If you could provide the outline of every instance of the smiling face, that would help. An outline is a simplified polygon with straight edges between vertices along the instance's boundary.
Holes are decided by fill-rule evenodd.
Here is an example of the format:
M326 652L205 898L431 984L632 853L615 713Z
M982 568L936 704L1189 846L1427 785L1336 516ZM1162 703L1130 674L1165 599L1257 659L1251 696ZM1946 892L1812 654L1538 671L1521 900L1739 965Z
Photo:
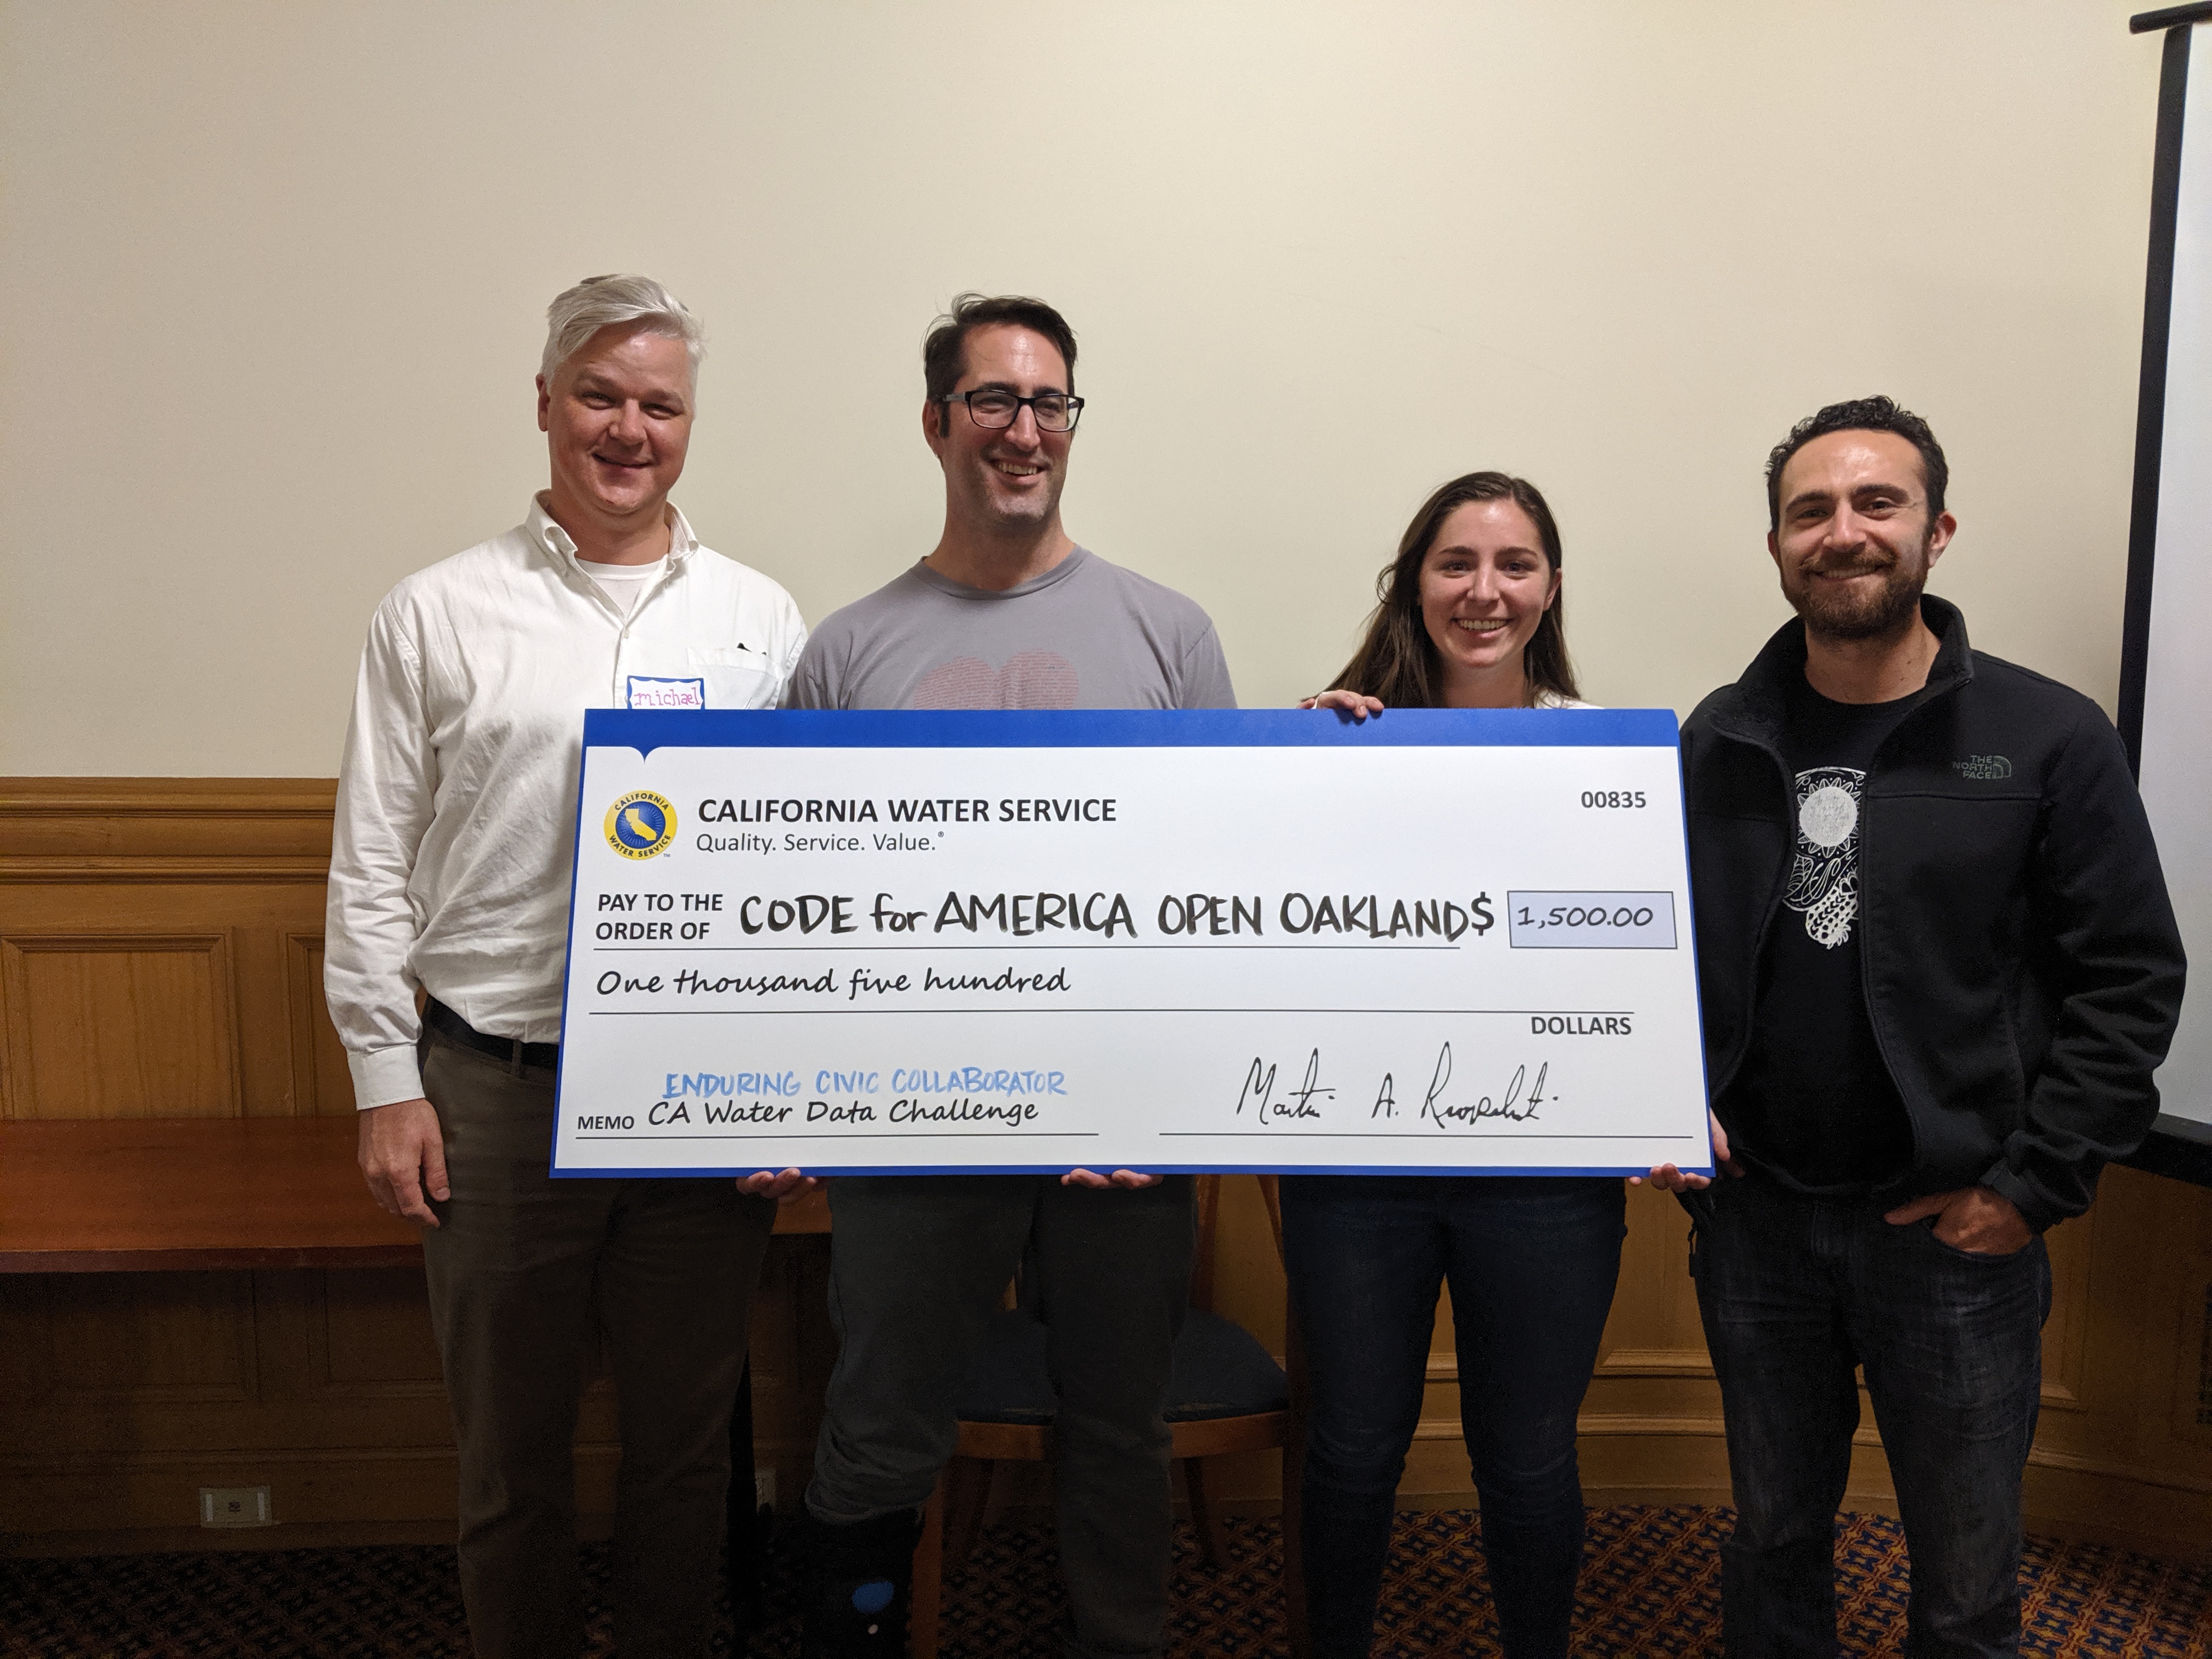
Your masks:
M657 522L684 464L692 419L692 377L688 349L682 340L623 325L604 329L556 369L550 383L538 377L538 424L549 435L553 517L566 524L571 515L609 530L632 529L641 521Z
M1510 498L1463 503L1445 517L1422 561L1419 599L1422 623L1440 659L1445 707L1515 707L1528 701L1522 653L1559 592L1560 575L1543 553L1540 532L1528 513Z
M1956 528L1948 512L1929 518L1922 456L1911 441L1894 433L1851 429L1831 433L1806 443L1787 460L1778 482L1779 526L1767 538L1784 594L1814 637L1831 641L1877 640L1900 635L1915 624L1927 575Z
M977 427L963 404L925 406L924 434L944 471L947 483L948 520L971 532L1032 535L1055 525L1073 434L1039 431L1030 408L1021 407L1012 427L995 430ZM1044 391L1073 392L1059 349L1043 336L1015 325L996 325L976 329L965 338L962 374L954 388L958 393L989 387L1029 398Z

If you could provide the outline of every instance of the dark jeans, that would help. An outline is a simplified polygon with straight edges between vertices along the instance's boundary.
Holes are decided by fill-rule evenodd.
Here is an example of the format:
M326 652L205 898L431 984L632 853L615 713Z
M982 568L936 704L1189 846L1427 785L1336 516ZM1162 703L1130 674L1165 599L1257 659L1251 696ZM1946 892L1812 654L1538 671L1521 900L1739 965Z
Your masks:
M459 1446L459 1576L475 1652L483 1659L562 1659L584 1651L586 1632L576 1538L574 1443L580 1390L602 1331L615 1379L621 1438L611 1588L617 1641L625 1659L695 1659L714 1628L729 1463L730 1416L743 1366L751 1303L775 1211L769 1201L739 1195L729 1179L552 1179L548 1173L553 1135L554 1073L548 1068L511 1069L432 1033L425 1042L424 1089L440 1116L453 1195L423 1239L432 1315Z
M957 1441L957 1401L967 1354L1029 1244L1033 1244L1056 1406L1051 1440L1057 1537L1072 1613L1071 1655L1157 1654L1162 1650L1171 1530L1170 1431L1162 1419L1176 1340L1186 1310L1193 1254L1193 1180L1184 1175L1136 1192L1063 1187L1054 1176L945 1176L836 1178L829 1186L833 1218L830 1317L841 1345L829 1386L806 1508L817 1521L848 1525L922 1505Z
M1462 1424L1481 1508L1483 1539L1504 1651L1512 1659L1565 1656L1585 1530L1575 1428L1616 1285L1625 1224L1625 1187L1617 1178L1285 1176L1281 1186L1291 1292L1306 1350L1311 1398L1302 1517L1310 1627L1316 1659L1366 1659L1399 1481L1419 1413L1440 1285L1450 1286L1458 1356Z
M1756 1175L1720 1182L1690 1205L1697 1223L1693 1266L1705 1334L1721 1388L1738 1521L1723 1554L1723 1638L1730 1659L1837 1654L1832 1536L1861 1409L1853 1367L1862 1364L1893 1477L1911 1564L1906 1652L1914 1656L2014 1655L2018 1650L2021 1484L2039 1413L2041 1326L2049 1311L2051 1276L2040 1237L2011 1256L1971 1255L1936 1240L1931 1221L1893 1226L1875 1206L1807 1199Z

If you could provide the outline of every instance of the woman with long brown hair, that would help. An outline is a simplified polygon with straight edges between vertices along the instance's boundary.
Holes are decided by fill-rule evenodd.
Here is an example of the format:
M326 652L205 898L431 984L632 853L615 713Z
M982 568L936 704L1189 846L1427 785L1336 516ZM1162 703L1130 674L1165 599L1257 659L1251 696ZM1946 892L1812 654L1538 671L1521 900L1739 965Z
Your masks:
M1623 1183L1599 1176L1297 1176L1281 1180L1290 1286L1305 1346L1311 1394L1303 1499L1303 1560L1313 1652L1320 1659L1367 1659L1398 1484L1418 1420L1440 1286L1450 1287L1464 1432L1480 1502L1483 1540L1504 1650L1510 1659L1565 1659L1585 1526L1575 1446L1576 1422L1615 1287L1625 1225ZM1560 538L1550 509L1533 484L1499 472L1475 472L1446 483L1422 506L1382 574L1364 642L1328 690L1304 702L1360 720L1391 707L1582 708L1563 634Z
M1340 707L1359 718L1388 706L1435 708L1582 707L1565 645L1561 598L1561 542L1550 507L1533 484L1500 471L1467 474L1437 489L1419 509L1377 580L1377 605L1359 648L1325 692L1301 705Z

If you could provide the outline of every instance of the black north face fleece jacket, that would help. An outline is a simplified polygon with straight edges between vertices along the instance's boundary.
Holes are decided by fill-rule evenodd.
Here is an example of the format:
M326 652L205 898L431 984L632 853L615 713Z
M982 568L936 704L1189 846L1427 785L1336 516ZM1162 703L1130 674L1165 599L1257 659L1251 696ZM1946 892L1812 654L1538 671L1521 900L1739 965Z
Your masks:
M1875 756L1860 806L1859 921L1864 995L1877 1045L1909 1115L1915 1146L1909 1169L1876 1199L1884 1203L1979 1183L2008 1197L2038 1231L2087 1208L2103 1164L2139 1146L2158 1111L2152 1073L2166 1054L2184 993L2185 957L2150 831L2118 734L2098 706L2064 685L1970 648L1959 611L1924 595L1922 615L1941 642L1924 692ZM1725 1128L1728 1092L1749 1046L1761 953L1783 902L1795 848L1792 781L1779 744L1785 689L1807 659L1802 625L1794 621L1774 635L1741 680L1707 696L1681 731L1690 857L1709 1088Z

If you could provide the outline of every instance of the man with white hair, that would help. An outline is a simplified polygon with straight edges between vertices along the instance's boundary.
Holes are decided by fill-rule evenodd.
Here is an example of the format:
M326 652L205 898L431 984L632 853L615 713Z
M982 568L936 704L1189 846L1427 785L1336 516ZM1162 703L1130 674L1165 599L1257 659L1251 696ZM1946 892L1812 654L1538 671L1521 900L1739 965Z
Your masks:
M587 279L554 301L537 394L551 477L518 527L406 578L376 608L360 669L337 797L326 936L326 993L361 1107L360 1164L379 1205L422 1224L432 1313L459 1449L459 1555L471 1637L482 1659L566 1659L583 1648L571 1446L597 1306L615 1376L623 1448L617 1498L612 1599L625 1659L699 1655L712 1632L728 1468L728 1425L774 1205L720 1180L554 1180L549 1177L565 933L584 709L605 707L773 708L806 637L797 608L779 584L702 546L667 497L685 462L703 334L692 313L656 281L623 274Z

